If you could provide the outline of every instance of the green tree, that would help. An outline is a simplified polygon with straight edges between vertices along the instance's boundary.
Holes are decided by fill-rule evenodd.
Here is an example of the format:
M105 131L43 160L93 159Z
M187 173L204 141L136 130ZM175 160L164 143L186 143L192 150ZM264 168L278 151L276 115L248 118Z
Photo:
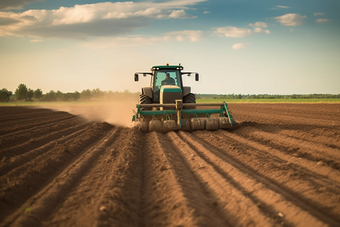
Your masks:
M77 92L72 93L68 92L70 93L65 93L64 96L64 101L77 101L80 97L80 93L76 91Z
M17 89L16 88L15 95L17 100L23 100L27 99L28 88L27 87L25 84L20 84Z
M37 88L34 92L34 98L38 100L41 100L43 96L43 94L42 90L38 88L38 90Z
M56 99L59 101L64 101L65 99L64 95L65 97L64 93L59 90L56 92Z
M28 89L27 91L26 100L32 101L33 97L34 97L34 91L32 89Z
M80 94L80 98L84 100L88 100L92 98L92 94L91 90L87 89L88 90L83 90Z
M78 100L80 99L80 93L77 91L76 90L73 94L73 100L77 101Z
M7 90L6 88L2 88L4 89L0 90L0 102L8 102L10 98L10 97L12 94L12 92Z
M57 97L56 96L56 91L55 93L52 89L51 91L47 93L43 96L43 100L46 101L56 101Z
M102 98L104 94L105 93L98 88L95 89L93 89L91 93L92 93L92 97L95 98Z

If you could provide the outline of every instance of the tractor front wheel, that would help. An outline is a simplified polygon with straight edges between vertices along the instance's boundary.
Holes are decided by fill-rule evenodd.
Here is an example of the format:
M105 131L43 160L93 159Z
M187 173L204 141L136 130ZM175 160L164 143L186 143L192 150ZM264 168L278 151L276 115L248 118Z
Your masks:
M189 93L189 94L183 97L183 103L196 103L196 99L195 94L191 93ZM186 107L183 109L196 109L196 107L194 106L190 106L192 107Z
M152 104L152 99L149 97L143 94L141 94L140 97L140 104ZM151 110L151 108L149 108L143 107L142 110Z

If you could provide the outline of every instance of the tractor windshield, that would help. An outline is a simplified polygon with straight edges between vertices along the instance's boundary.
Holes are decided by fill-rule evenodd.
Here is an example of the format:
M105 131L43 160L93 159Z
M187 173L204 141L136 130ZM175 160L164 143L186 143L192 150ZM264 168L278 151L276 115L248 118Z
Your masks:
M173 85L181 87L181 82L178 71L157 71L155 75L155 77L154 86L158 88L158 89L163 85Z
M153 90L154 94L153 99L154 102L159 102L159 94L161 86L166 85L173 85L178 86L182 88L181 79L180 74L178 70L158 70L160 71L156 71L155 74L153 82Z

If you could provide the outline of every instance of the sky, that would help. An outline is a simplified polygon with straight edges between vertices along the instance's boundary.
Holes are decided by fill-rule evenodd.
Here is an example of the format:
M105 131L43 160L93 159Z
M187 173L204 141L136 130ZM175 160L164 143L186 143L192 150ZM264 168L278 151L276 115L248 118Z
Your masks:
M34 90L40 88L46 94L49 90L71 92L97 88L104 90L137 92L150 84L150 77L141 77L139 83L133 80L134 72L149 72L152 65L162 65L168 63L172 65L182 64L184 71L199 72L201 81L195 81L193 76L183 78L186 86L190 86L193 93L218 94L311 94L317 93L340 94L340 1L336 0L158 0L115 1L81 0L0 0L0 89L5 88L13 92L22 83Z

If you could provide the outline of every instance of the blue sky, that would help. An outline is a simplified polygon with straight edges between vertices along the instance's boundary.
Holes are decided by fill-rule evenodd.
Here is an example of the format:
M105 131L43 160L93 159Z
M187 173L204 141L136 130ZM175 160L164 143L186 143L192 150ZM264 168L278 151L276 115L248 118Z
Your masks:
M67 92L98 88L105 90L121 91L128 90L134 92L139 91L141 87L149 85L149 78L143 78L137 83L132 80L135 71L148 71L152 65L181 63L186 71L198 71L202 79L198 83L191 77L185 79L186 85L190 85L195 93L234 94L283 94L340 93L340 17L339 12L340 4L339 0L281 0L254 1L250 0L176 0L124 1L58 0L13 0L0 2L0 87L14 91L19 84L23 83L33 89L41 88L45 93L51 90Z

